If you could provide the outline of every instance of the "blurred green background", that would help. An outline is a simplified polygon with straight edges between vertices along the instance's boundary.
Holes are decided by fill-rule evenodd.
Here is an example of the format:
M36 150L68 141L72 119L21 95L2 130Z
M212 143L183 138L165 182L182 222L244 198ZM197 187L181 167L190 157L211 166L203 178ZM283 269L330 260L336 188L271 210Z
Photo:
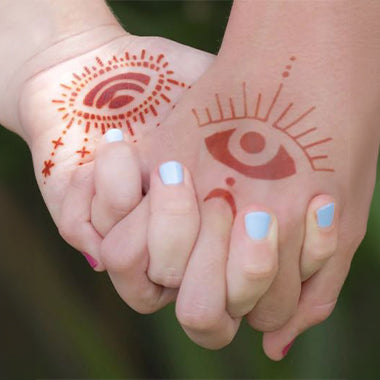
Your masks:
M0 352L0 379L67 378L187 378L191 379L210 378L241 379L245 378L294 379L319 378L380 379L380 299L378 295L380 288L380 181L378 180L367 235L355 257L354 264L335 311L328 321L299 337L285 361L275 363L266 358L261 349L261 335L244 324L232 344L220 351L208 351L197 346L190 341L177 323L172 305L154 315L142 316L129 309L117 296L106 274L97 274L91 271L83 257L61 240L44 205L34 178L30 154L22 140L0 127L0 243L3 260L0 265L0 338L2 342ZM134 34L163 36L214 53L218 52L231 5L230 1L116 1L110 3L120 20Z

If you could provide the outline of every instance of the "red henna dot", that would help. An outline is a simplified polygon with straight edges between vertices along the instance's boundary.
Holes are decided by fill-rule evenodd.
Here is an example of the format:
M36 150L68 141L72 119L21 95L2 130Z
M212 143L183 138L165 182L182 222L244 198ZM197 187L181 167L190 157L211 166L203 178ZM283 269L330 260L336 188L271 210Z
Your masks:
M226 177L226 181L225 179L227 185L232 187L235 183L236 182L234 178L230 177L228 177L227 179Z
M289 76L289 72L283 72L282 76L285 78Z
M293 67L291 65L287 65L286 68L288 70L289 70Z
M241 137L240 142L241 148L248 153L258 153L262 151L264 149L265 145L265 138L260 134L256 132L247 132Z
M294 57L293 55L290 59L291 61L295 61L296 59L295 55Z

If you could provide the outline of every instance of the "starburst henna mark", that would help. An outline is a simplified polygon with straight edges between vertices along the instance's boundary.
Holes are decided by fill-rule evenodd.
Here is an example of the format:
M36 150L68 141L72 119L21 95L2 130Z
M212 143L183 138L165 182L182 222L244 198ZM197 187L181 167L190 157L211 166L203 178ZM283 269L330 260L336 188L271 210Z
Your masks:
M57 107L57 111L62 114L61 119L65 123L60 136L52 140L53 147L50 153L50 158L44 162L42 174L45 178L51 176L52 168L57 165L52 161L59 148L65 145L65 140L71 128L80 128L84 136L81 146L73 147L72 153L78 155L78 165L84 164L83 159L91 159L94 141L89 141L105 133L109 128L120 128L135 139L137 125L145 125L148 117L156 118L163 105L173 107L170 91L173 87L188 88L186 84L175 79L164 54L150 55L144 48L139 55L131 54L127 52L122 56L114 56L107 61L97 56L93 65L84 66L79 74L73 73L70 83L60 83L61 97L51 100Z
M309 163L312 170L316 172L334 172L333 168L322 163L328 161L328 154L312 152L332 140L332 137L322 138L310 137L317 135L317 127L308 125L307 117L317 108L313 105L300 114L293 115L290 119L288 115L293 107L294 103L289 103L286 107L281 109L277 105L284 88L284 82L280 83L271 100L267 109L262 106L263 100L263 94L258 92L252 108L249 104L247 94L247 85L243 81L242 88L242 104L239 108L235 106L236 101L231 97L224 103L228 105L223 107L220 95L215 93L215 108L214 117L211 109L207 107L202 112L193 108L192 112L199 128L203 128L215 124L227 124L229 127L204 138L206 146L213 158L244 176L255 179L270 180L277 180L289 177L296 174L297 170L296 161L284 146L275 139L269 139L272 144L278 146L270 160L253 165L243 161L257 158L262 161L263 157L262 153L267 145L273 148L262 133L270 128L282 133L293 141L301 150ZM213 190L205 197L204 201L217 197L225 199L231 207L233 214L237 212L234 198L229 190L218 188ZM231 123L244 120L252 121L254 126L235 128L231 128ZM282 77L287 79L290 75L291 65L287 65ZM231 147L239 148L239 153L243 160L236 157L231 150ZM291 56L290 60L294 62L297 58ZM233 139L236 133L238 138Z

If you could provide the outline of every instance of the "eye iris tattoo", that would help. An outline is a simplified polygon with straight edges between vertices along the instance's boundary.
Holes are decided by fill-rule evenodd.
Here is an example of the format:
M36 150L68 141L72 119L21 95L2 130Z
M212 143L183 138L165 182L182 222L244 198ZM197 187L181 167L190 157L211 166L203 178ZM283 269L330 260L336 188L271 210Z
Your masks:
M294 103L289 103L286 108L277 110L276 106L284 88L284 82L280 83L267 109L263 111L262 101L263 95L259 92L254 100L252 110L248 106L246 82L242 82L242 89L243 109L237 112L233 98L231 96L226 103L227 107L223 107L219 94L215 94L215 101L217 117L212 117L212 112L208 107L203 110L192 109L192 112L200 129L217 123L232 123L236 121L249 120L264 128L270 128L283 134L292 140L300 148L307 159L312 170L316 172L334 172L334 169L323 163L328 159L328 154L311 154L312 148L320 147L324 144L330 142L332 137L309 139L318 128L305 126L308 116L317 108L313 106L299 114L288 117ZM236 158L231 151L230 145L233 135L238 132L238 128L231 128L219 131L205 138L205 144L212 157L216 160L244 176L255 179L272 180L277 180L289 177L296 174L296 164L293 158L281 143L278 148L277 152L268 162L258 165L250 165ZM240 137L240 149L252 157L262 152L267 144L265 137L259 131L248 131ZM233 195L228 189L216 188L205 197L204 201L219 197L225 200L230 205L233 215L236 216L236 205ZM289 77L292 66L288 64L281 76L285 79ZM227 186L232 186L236 181L231 182L231 178L226 178ZM297 59L293 56L289 60L293 62ZM289 121L284 122L285 118Z
M92 157L92 152L89 146L94 134L89 135L90 132L95 132L95 136L102 136L109 128L118 128L126 131L131 137L135 138L135 128L146 124L146 117L156 118L159 114L162 107L173 107L170 91L173 87L187 89L188 85L175 79L173 70L171 70L164 54L149 55L144 48L139 55L134 55L127 52L122 56L114 56L107 61L97 57L92 65L84 66L79 74L73 72L71 83L60 83L61 93L60 98L53 99L52 103L57 106L58 111L64 124L61 134L51 141L52 147L49 158L45 160L41 171L44 178L50 177L57 164L54 160L59 149L65 146L67 136L72 128L81 128L83 135L82 144L73 150L78 160L78 165L82 165Z

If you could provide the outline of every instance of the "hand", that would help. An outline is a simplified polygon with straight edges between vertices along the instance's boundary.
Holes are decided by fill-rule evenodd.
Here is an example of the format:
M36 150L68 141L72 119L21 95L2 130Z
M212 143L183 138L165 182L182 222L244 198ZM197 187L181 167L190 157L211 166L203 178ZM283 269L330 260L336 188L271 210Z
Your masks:
M140 142L145 134L154 129L165 119L179 98L196 79L206 70L212 59L211 55L162 38L150 37L137 37L125 34L104 45L54 66L27 81L24 85L20 102L20 114L24 128L31 137L29 142L31 147L37 179L46 203L62 235L66 241L86 255L95 270L104 270L98 252L102 238L123 213L131 211L141 198L141 181L139 168L133 171L124 171L125 165L133 166L129 159L131 155L121 153L117 162L108 167L108 173L118 171L117 183L106 182L107 170L104 171L104 177L94 174L94 151L104 133L111 128L122 128L131 144ZM132 181L134 185L132 194L128 186ZM72 48L67 40L66 49Z
M373 159L365 168L366 185L344 187L352 168L341 161L347 145L341 143L343 131L323 127L323 115L331 115L331 109L317 114L321 118L319 130L309 131L303 120L309 115L310 123L318 122L310 117L314 108L305 113L290 113L289 103L299 96L295 90L297 83L270 84L273 74L263 75L267 68L255 68L264 72L259 78L268 78L262 86L259 79L254 81L265 95L258 95L243 78L227 77L228 70L218 64L213 66L181 101L162 127L148 136L138 147L145 166L155 172L157 163L174 158L184 163L194 175L200 206L202 225L199 237L189 261L177 300L177 317L191 338L205 347L218 348L228 343L236 332L240 319L231 318L226 309L233 315L239 313L239 299L231 297L236 289L245 296L245 307L252 307L261 296L254 310L248 313L248 322L259 330L270 331L285 325L286 330L265 337L266 351L274 359L282 358L282 350L297 333L326 318L332 311L345 278L353 255L364 234L374 180L377 146L378 142L366 141ZM143 202L105 238L103 253L105 262L111 265L125 263L126 273L134 273L133 269L154 272L147 259L145 235L127 252L123 250L134 227L148 218L149 202ZM256 257L258 265L245 268L238 263L246 243L254 253L257 242L243 241L245 215L256 211L266 211L271 215L268 231L268 241L261 245L264 259L271 258L264 272L260 274L260 254ZM249 158L241 150L252 154L260 147L265 148L262 140L271 141L272 151L261 159L268 164L265 171L259 169L253 154L249 171L237 162ZM324 144L328 166L312 166L309 159L322 153L311 153L307 150ZM225 135L231 136L232 125L238 138L226 145ZM302 149L296 141L310 133L315 140L305 140ZM358 145L351 154L359 161L363 147ZM272 159L283 146L281 165ZM130 295L123 291L128 286L121 286L119 292L128 303ZM345 115L335 112L340 125L346 124ZM252 294L253 285L263 285L261 293ZM280 252L279 269L276 274L276 252ZM301 110L306 104L306 96L296 107ZM289 134L283 131L290 126L298 131ZM257 106L261 96L266 99L266 105ZM234 226L232 222L235 206L238 211ZM163 143L157 149L157 141L170 141L166 147ZM113 241L119 241L120 245L115 252ZM337 99L333 107L337 110L341 99ZM319 271L302 286L301 282ZM270 110L267 121L260 120ZM276 234L277 223L279 234L277 249ZM325 192L332 196L313 196ZM299 193L294 197L295 189L304 189ZM242 278L246 280L242 287L239 282ZM360 193L361 202L354 201ZM335 152L328 148L334 143ZM227 294L224 289L227 277ZM231 243L229 237L232 228Z

